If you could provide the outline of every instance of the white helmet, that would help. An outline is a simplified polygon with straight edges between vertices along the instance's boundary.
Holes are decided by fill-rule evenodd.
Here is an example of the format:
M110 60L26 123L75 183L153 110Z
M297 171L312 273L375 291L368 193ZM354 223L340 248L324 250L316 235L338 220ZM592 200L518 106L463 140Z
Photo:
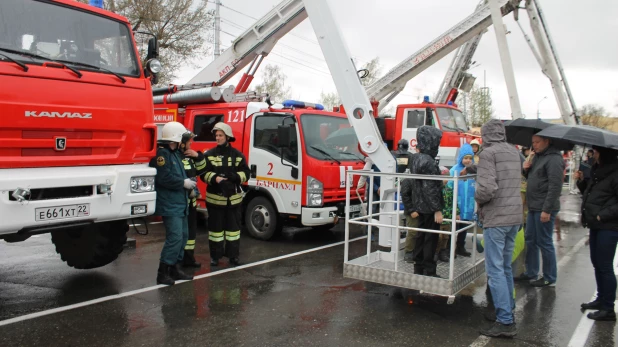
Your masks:
M214 133L218 130L222 130L227 137L229 142L233 142L235 141L235 137L233 135L232 128L228 124L221 122L220 122L216 124L215 125L212 130L212 133Z
M164 125L161 132L162 132L161 140L164 141L175 142L179 143L182 142L183 135L188 132L186 128L179 122L169 122Z

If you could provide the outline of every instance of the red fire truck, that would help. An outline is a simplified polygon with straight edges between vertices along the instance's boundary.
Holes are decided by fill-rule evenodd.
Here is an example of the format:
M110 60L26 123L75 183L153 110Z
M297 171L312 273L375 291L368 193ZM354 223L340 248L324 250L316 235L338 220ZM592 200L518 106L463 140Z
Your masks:
M161 66L156 60L156 39L150 40L147 68L143 70L131 28L126 18L101 9L70 0L37 1L3 0L0 4L0 108L3 112L0 123L0 238L10 242L23 241L32 235L50 232L57 251L69 266L82 269L102 266L114 260L122 250L128 228L127 219L152 214L155 202L154 181L156 170L147 165L156 152L156 126L153 122L152 94L150 78Z
M232 145L245 154L251 169L251 177L246 187L246 194L244 199L243 220L249 233L256 238L267 240L282 228L283 224L290 225L307 226L323 230L330 229L344 213L345 201L345 170L360 169L364 166L364 158L358 151L358 140L345 114L325 111L321 105L288 100L282 104L274 105L259 101L227 102L220 98L222 94L216 86L191 90L180 91L162 96L155 96L155 118L160 125L173 120L183 123L187 129L195 133L192 148L203 152L217 145L211 128L218 122L225 122L232 127L236 140ZM359 200L351 208L351 212L361 212ZM205 187L201 181L198 186L205 198ZM204 200L198 202L200 208L205 209Z

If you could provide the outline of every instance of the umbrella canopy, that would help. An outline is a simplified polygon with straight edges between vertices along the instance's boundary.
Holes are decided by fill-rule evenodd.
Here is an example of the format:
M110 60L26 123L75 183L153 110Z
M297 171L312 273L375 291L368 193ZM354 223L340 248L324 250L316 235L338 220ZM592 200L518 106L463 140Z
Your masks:
M550 128L557 125L537 119L528 119L520 118L518 119L512 120L505 123L507 142L523 146L531 147L532 137L534 135L545 129ZM573 144L567 141L563 141L555 138L552 145L559 150L571 150L574 146Z
M564 142L567 141L574 144L581 145L595 146L614 149L618 149L618 133L612 132L591 126L581 125L574 126L564 125L557 125L547 128L538 133L537 135Z

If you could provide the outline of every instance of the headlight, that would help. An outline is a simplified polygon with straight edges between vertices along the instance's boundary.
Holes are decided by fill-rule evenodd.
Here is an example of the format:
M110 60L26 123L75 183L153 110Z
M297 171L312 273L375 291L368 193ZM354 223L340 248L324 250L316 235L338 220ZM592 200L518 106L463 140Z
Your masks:
M322 206L322 194L308 194L308 205L311 206Z
M131 192L134 193L151 192L155 190L155 178L152 176L144 176L142 177L131 177L130 184Z
M308 184L307 185L307 205L312 207L322 206L323 202L323 183L318 180L308 175L307 180Z
M162 65L160 61L156 59L150 59L146 64L147 69L152 73L155 74L157 74L162 71Z

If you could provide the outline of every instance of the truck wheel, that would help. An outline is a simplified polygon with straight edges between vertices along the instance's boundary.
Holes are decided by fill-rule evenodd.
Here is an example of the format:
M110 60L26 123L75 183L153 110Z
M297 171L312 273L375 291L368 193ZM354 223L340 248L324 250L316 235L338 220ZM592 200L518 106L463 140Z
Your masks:
M276 209L268 199L264 197L256 197L248 203L245 214L245 224L247 229L251 236L261 240L269 240L278 232L282 229L282 224Z
M126 233L129 229L128 223L125 220L121 221L117 221L97 223L87 227L71 228L52 232L52 241L56 247L56 251L69 266L79 269L90 269L100 267L108 264L115 260L122 251L127 239Z

